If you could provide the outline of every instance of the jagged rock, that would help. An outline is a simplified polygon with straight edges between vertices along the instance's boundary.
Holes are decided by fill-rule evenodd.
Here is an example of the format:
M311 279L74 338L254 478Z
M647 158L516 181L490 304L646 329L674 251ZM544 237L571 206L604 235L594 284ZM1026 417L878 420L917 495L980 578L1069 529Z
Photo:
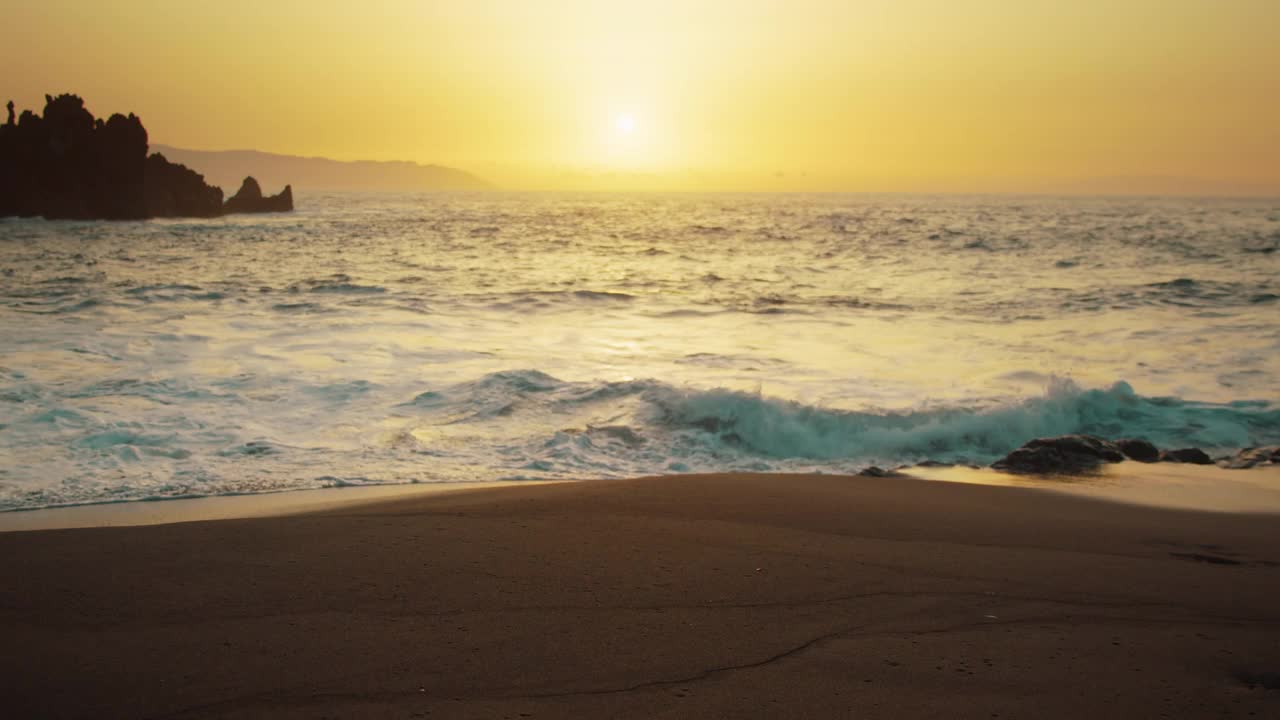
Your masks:
M169 211L163 214L207 215L207 198L216 190L220 200L222 191L205 185L197 174L193 183L184 167L148 159L148 135L139 118L134 115L112 115L106 120L95 119L78 96L68 94L47 97L42 116L25 110L17 120L10 102L8 122L0 128L0 215L41 216L51 219L141 219L153 216L152 207L197 208L198 212ZM169 198L168 202L158 202L157 197Z
M291 186L287 184L282 192L274 196L264 197L256 178L246 177L237 193L227 200L224 207L225 213L250 213L287 212L293 210L293 200Z
M1233 457L1228 458L1222 463L1223 467L1231 469L1245 469L1268 464L1280 464L1280 445L1243 449Z
M108 121L96 120L78 96L61 95L57 97L47 96L43 116L24 111L17 122L7 123L0 131L0 190L0 213L27 216L41 215L53 219L130 219L143 217L145 212L141 201L142 165L147 146L147 134L136 116L113 115Z
M1031 440L1002 459L992 464L991 468L1014 473L1043 474L1077 474L1093 470L1103 464L1123 461L1125 456L1116 444L1097 437L1085 435L1069 435L1052 438L1043 438Z
M1183 448L1181 449L1162 451L1160 454L1160 461L1167 462L1206 465L1213 464L1212 459L1203 451L1198 448Z
M1143 439L1126 438L1115 441L1115 444L1126 457L1133 460L1146 463L1154 463L1160 460L1160 452L1155 445Z
M223 214L223 193L221 189L206 184L202 175L182 165L171 163L159 152L148 157L145 166L145 196L147 215L151 217L217 217Z

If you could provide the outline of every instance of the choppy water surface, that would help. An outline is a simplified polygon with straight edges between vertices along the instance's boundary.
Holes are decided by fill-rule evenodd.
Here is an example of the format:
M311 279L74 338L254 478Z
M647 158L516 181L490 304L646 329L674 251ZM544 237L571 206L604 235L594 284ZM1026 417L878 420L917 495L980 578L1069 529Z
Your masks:
M1280 441L1280 201L1079 199L883 196L497 195L302 196L293 215L138 223L80 223L0 219L0 509L365 483L609 477L706 470L850 470L922 459L989 461L1034 436L1081 431L1223 450Z

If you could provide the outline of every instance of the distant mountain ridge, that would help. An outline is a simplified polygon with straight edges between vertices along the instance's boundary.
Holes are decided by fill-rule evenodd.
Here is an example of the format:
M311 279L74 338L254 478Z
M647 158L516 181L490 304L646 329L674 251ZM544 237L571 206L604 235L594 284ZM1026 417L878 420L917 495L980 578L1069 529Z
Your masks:
M363 190L370 191L421 191L488 190L494 189L488 182L468 172L454 168L401 161L339 161L326 158L285 155L249 150L217 151L197 151L162 145L152 145L153 150L204 175L207 181L216 185L235 187L246 175L252 175L263 185L270 187L291 183L299 191Z

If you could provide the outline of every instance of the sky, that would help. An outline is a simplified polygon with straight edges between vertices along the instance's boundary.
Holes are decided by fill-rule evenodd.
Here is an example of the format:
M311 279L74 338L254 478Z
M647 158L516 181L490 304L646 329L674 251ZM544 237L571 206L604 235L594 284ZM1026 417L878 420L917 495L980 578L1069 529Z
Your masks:
M910 0L466 0L220 0L203 4L165 0L45 0L6 8L0 34L1 90L21 108L40 109L45 93L76 92L96 115L135 111L155 142L201 150L248 149L341 159L408 160L461 167L511 189L749 190L1280 194L1280 3L1275 0Z

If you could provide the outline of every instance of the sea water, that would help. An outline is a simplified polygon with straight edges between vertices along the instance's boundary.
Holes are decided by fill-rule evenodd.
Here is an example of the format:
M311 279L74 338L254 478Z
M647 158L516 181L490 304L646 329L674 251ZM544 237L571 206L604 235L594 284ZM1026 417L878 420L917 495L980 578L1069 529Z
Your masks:
M720 470L846 472L925 459L986 464L1033 437L1075 432L1145 438L1165 447L1199 446L1213 453L1280 441L1280 201L875 195L300 194L294 214L112 223L0 219L0 510L379 483L617 477Z

